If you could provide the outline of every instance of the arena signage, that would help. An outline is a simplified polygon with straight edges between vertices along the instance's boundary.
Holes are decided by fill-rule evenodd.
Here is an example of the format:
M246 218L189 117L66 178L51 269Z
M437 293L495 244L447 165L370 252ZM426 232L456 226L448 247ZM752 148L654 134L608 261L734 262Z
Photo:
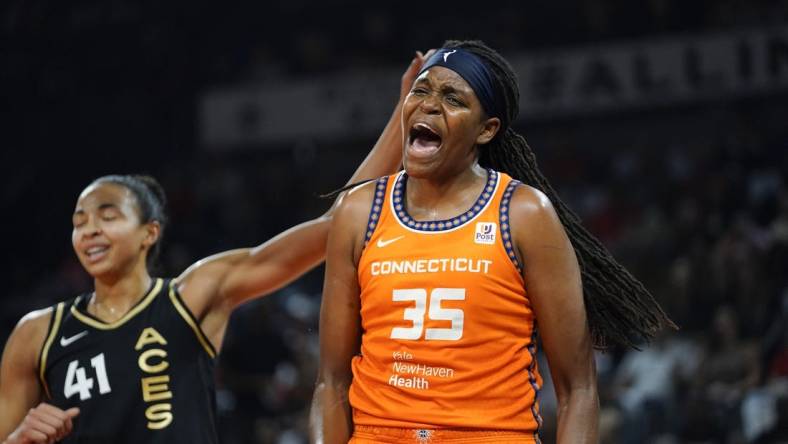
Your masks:
M788 27L773 28L717 34L688 35L576 48L548 50L536 53L506 54L520 77L521 97L521 119L538 119L714 100L788 90ZM201 141L206 147L218 149L269 142L283 142L307 138L340 139L353 135L369 136L378 132L389 116L399 87L400 67L387 70L340 75L313 80L255 87L235 87L205 93L201 105Z
M788 88L788 28L778 28L770 31L756 31L716 35L677 37L650 40L614 45L527 54L509 57L521 80L521 113L527 118L594 112L607 109L618 109L731 97Z

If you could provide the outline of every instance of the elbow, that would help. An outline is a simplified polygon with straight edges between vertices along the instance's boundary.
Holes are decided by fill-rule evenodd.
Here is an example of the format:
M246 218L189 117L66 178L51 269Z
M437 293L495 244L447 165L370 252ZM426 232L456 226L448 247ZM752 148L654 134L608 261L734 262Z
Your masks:
M348 375L327 371L320 371L318 374L317 380L315 386L315 390L318 391L328 390L335 391L339 393L348 393L352 379L352 374Z
M333 206L323 214L313 220L317 223L325 223L329 225L330 225L333 219L335 212L336 207Z
M327 362L321 362L318 368L316 383L316 388L320 387L328 389L348 390L352 381L353 376L349 358L347 361Z

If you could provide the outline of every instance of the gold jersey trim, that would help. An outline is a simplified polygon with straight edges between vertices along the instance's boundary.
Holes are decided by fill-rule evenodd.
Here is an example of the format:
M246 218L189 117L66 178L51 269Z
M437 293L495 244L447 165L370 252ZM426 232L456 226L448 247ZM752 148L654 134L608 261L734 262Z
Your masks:
M57 304L57 305L54 311L49 334L42 349L39 364L39 378L46 395L48 399L52 399L52 397L47 383L45 377L46 367L49 350L59 330L60 324L62 320L65 304L61 302Z
M176 283L172 282L169 289L169 296L175 308L185 321L193 330L197 338L209 356L213 359L216 355L215 349L187 307L183 303L176 293L175 287Z
M157 278L155 284L142 301L130 310L118 320L111 323L105 323L90 317L80 312L76 307L79 301L79 297L74 303L71 308L71 313L80 321L94 328L102 330L110 330L118 328L130 320L149 305L160 291L164 281L160 278Z

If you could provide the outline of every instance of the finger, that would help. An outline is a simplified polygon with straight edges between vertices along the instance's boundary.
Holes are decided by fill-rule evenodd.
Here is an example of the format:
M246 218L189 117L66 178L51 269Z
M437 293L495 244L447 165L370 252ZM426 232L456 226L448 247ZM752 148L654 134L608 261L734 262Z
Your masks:
M424 56L422 52L418 50L416 52L416 57L420 59L422 59Z
M43 444L48 442L49 438L46 434L34 429L28 429L23 432L22 435L26 442L37 444Z
M73 418L77 416L80 412L78 408L72 408L65 411L67 418L65 422L65 426L62 435L57 439L61 439L71 433L73 429Z
M36 408L36 410L61 419L64 420L68 417L65 411L50 404L44 403L40 403Z
M57 423L48 422L57 428L57 440L70 433L73 428L73 423L71 419L79 414L79 409L75 407L65 411L49 404L41 403L37 408L44 412L52 417L57 418Z
M64 423L68 417L64 411L50 405L41 404L37 407L31 411L31 416L32 415L54 426Z
M35 425L37 430L39 430L51 436L55 436L61 433L61 432L64 427L64 420L56 416L50 412L35 409L27 416L31 420L31 424Z
M25 421L27 427L32 430L40 433L45 435L45 438L53 437L57 435L57 431L55 427L43 421L38 418L32 416L28 416Z
M56 434L52 437L58 440L69 433L70 433L72 426L69 414L61 409L46 403L42 403L35 409L34 416L56 429Z
M410 77L415 77L415 75L423 64L421 60L414 58L411 64L408 68L407 73Z

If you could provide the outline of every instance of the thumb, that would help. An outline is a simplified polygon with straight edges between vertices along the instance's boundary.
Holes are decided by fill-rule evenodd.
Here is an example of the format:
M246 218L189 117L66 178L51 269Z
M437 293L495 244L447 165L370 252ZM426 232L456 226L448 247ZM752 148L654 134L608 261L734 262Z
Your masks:
M75 407L74 407L65 411L66 415L70 418L73 418L77 416L80 412L79 408Z

